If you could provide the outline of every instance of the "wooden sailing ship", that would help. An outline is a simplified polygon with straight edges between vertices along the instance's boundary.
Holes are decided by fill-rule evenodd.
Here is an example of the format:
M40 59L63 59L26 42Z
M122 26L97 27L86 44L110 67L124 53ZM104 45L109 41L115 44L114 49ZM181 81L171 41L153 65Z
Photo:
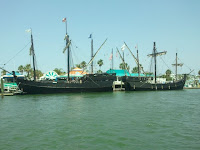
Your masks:
M153 77L143 77L137 76L139 77L126 76L122 77L122 81L125 83L125 87L126 91L149 91L154 90L152 91L159 90L179 90L183 89L186 79L186 73L183 78L179 80L177 80L177 66L181 66L183 64L178 64L177 61L177 53L176 56L176 64L172 64L175 66L176 66L176 80L170 82L160 83L157 82L157 66L156 57L162 55L166 54L166 51L162 52L157 52L156 49L156 44L154 41L153 52L154 53L147 55L154 58L154 65L155 69L154 76L154 80ZM134 57L138 66L138 70L144 68L140 68L139 62L137 58L135 57ZM152 82L153 81L155 82Z
M20 89L25 93L30 94L57 93L61 93L82 92L101 92L112 91L113 89L112 90L113 81L115 81L117 77L113 74L93 74L93 70L92 69L92 74L87 74L80 78L75 79L77 80L73 80L71 79L69 74L70 70L70 49L71 39L70 41L69 36L67 33L67 25L66 20L65 18L66 28L66 33L65 38L66 42L66 46L63 51L63 54L67 49L67 59L68 65L67 63L68 70L67 75L68 73L67 79L63 80L51 81L44 80L46 81L37 81L36 79L35 66L35 57L33 41L33 36L31 31L31 53L33 57L33 63L34 79L32 80L28 80L20 79L16 78L16 81L19 86ZM94 57L92 52L92 57L88 65L91 64L94 58L106 41L104 41L104 42L95 54Z

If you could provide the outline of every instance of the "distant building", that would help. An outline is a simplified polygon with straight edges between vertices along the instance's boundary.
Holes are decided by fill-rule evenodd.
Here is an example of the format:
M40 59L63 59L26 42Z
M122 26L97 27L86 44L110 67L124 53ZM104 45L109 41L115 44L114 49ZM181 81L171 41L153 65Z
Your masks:
M75 68L71 71L69 73L70 76L73 77L81 77L86 74L88 73L86 72L82 69L77 67Z
M130 73L126 70L114 69L116 70L109 69L111 70L108 70L105 72L109 74L116 73L116 76L120 76L118 77L123 76L128 76L139 77L137 76L145 77L146 75L142 73L138 74L139 73ZM148 77L151 76L151 77L154 75L147 75Z
M14 79L14 76L12 74L8 73L5 73L7 74L0 77L3 78L4 86L4 91L15 91L19 88L18 87ZM15 76L16 74L17 78L24 78L24 75L20 74L19 72L15 71Z
M69 73L70 77L72 80L78 78L82 77L88 73L86 72L82 69L77 67L75 68L71 71ZM65 75L61 75L57 77L57 79L62 80L66 80L68 78L68 74L66 73Z
M200 87L200 77L199 79L200 76L198 75L189 75L187 76L188 80L186 80L185 87Z

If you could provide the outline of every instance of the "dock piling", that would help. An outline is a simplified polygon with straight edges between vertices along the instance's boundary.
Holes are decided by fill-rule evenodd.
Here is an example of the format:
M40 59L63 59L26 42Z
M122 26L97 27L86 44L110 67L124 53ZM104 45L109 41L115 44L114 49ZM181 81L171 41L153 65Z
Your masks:
M4 97L4 85L3 78L1 78L1 94L2 100Z

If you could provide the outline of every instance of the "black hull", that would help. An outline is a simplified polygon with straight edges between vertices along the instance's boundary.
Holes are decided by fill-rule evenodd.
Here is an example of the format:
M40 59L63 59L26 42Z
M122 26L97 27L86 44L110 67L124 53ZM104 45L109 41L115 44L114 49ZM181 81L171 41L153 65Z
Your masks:
M162 84L160 83L154 84L156 83L149 83L146 81L133 81L133 79L131 78L127 78L125 82L125 87L126 91L148 91L165 90L182 90L184 86L185 82L185 79L184 79L177 81L169 83Z
M65 80L66 81L60 81L56 82L50 81L37 81L23 80L17 79L17 83L19 87L24 93L29 94L41 94L60 93L69 93L92 92L102 92L113 91L112 84L113 86L113 82L116 78L116 76L109 76L111 75L103 77L95 76L95 78L88 77L81 81L75 82L70 82L70 83Z
M85 92L101 92L112 91L112 83L114 82L107 83L106 82L107 86L105 84L100 86L96 85L94 85L87 83L79 84L63 83L59 85L55 85L54 83L50 84L42 83L36 83L38 82L32 83L35 81L27 81L29 82L24 82L19 84L19 88L25 93L30 94L42 94L59 93L68 93Z

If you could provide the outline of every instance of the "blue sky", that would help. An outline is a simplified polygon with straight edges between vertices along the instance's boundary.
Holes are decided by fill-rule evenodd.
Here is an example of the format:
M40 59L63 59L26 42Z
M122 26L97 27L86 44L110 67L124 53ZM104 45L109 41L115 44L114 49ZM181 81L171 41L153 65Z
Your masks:
M52 0L17 0L0 0L0 16L1 20L0 37L0 65L7 63L4 67L9 71L16 70L19 65L24 65L30 63L30 59L29 52L30 44L23 50L22 50L30 41L30 34L25 32L26 29L32 28L34 40L34 44L38 68L44 72L52 70L55 68L61 68L66 71L67 65L66 54L62 53L65 43L64 39L65 33L65 25L61 20L66 16L68 24L68 32L72 42L72 52L74 65L84 61L89 62L90 58L90 41L89 36L92 32L94 40L94 50L95 52L107 37L108 40L103 47L95 59L94 64L100 59L105 60L101 70L105 71L110 68L110 63L109 58L112 48L114 49L114 68L119 68L120 61L119 54L116 58L116 46L120 49L124 40L136 56L135 46L138 44L139 50L140 61L146 71L150 71L150 63L151 59L146 55L152 52L153 44L155 40L158 51L167 50L167 55L157 58L158 62L158 73L162 75L169 67L174 73L174 68L170 65L175 62L175 53L177 52L181 63L185 63L183 67L178 69L180 73L189 73L191 68L195 74L200 70L200 61L199 57L200 43L200 0L108 0L60 0L56 1ZM131 68L137 66L126 48L125 53L125 59ZM96 64L95 69L100 69ZM22 51L18 53L21 49Z

